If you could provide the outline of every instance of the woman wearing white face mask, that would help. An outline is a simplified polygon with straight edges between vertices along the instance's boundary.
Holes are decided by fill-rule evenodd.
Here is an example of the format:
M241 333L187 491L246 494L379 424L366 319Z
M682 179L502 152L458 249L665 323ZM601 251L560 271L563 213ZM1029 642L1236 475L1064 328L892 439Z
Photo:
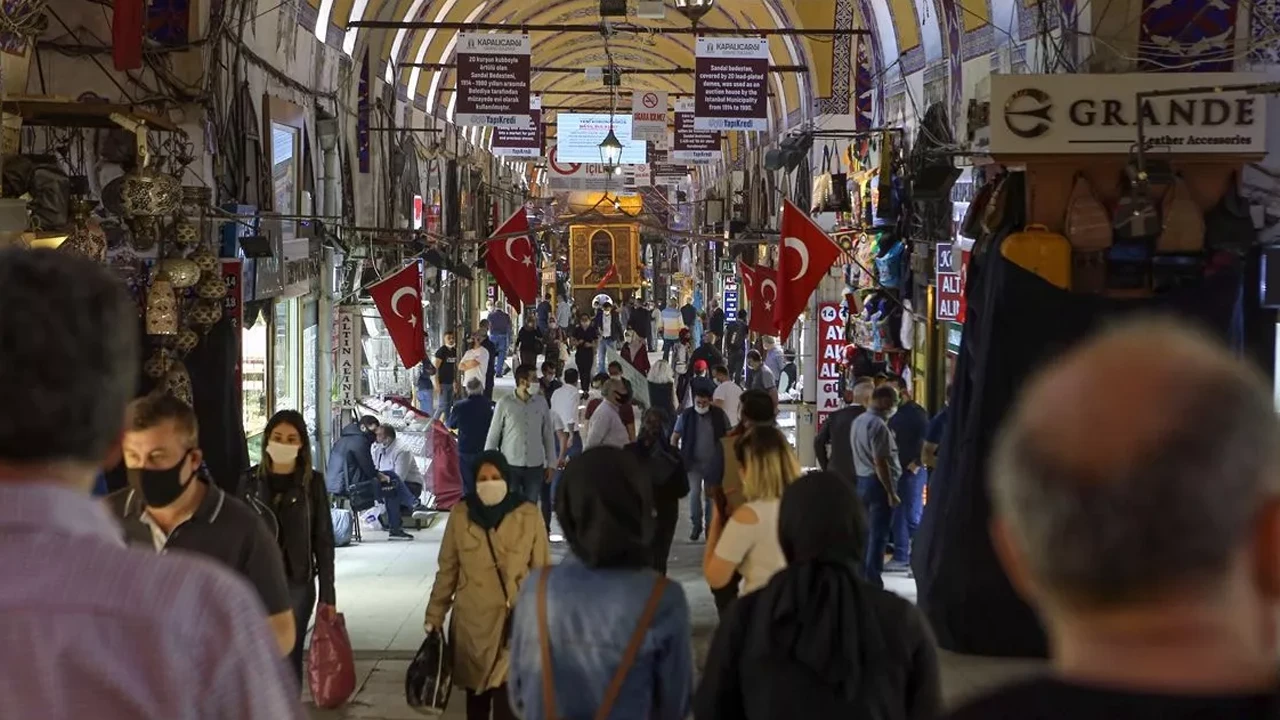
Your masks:
M286 410L275 413L264 430L265 443L261 463L250 470L244 478L241 495L263 514L279 544L284 560L297 628L297 639L290 657L295 676L301 682L304 639L317 598L316 580L319 579L319 603L322 608L335 605L334 572L334 535L329 503L323 475L313 469L308 431L304 418L297 411Z
M509 618L520 587L533 568L550 565L548 536L539 510L510 485L511 470L503 453L486 450L476 462L476 490L451 510L439 555L437 573L426 612L425 630L444 627L446 615L453 609L453 618L449 625L454 684L466 690L467 720L515 720L507 698Z

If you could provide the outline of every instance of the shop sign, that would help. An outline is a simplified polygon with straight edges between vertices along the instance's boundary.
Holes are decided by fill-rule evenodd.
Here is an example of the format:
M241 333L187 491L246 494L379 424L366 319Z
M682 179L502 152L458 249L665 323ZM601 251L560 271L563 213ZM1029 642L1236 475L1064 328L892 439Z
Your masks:
M961 347L962 339L963 325L956 323L948 323L946 327L946 349L949 354L958 355Z
M651 164L653 183L657 185L671 185L678 184L686 180L689 174L689 167L682 164L660 163Z
M455 124L501 127L524 127L530 120L530 64L531 42L528 34L459 32L457 38L456 70L457 74Z
M1263 95L1240 92L1214 92L1145 98L1139 111L1136 93L1147 91L1174 91L1187 88L1238 85L1262 81L1262 75L1239 73L1182 73L1162 74L1135 73L1112 75L1066 74L1040 75L991 75L991 106L996 116L992 118L990 151L995 154L1126 154L1137 141L1137 121L1141 113L1147 147L1180 154L1206 153L1261 154L1266 152L1266 103Z
M633 92L632 105L632 139L659 142L665 140L667 133L668 96L666 91L640 90Z
M955 251L951 243L938 243L935 252L936 320L941 321L958 321L961 317L961 306L963 294L960 270L959 251Z
M632 196L636 194L636 167L628 165L619 166L615 172L608 172L604 165L598 164L559 162L556 153L556 147L552 146L548 154L547 188L553 191L578 191L609 192L624 196Z
M821 428L829 415L841 408L841 396L840 389L844 357L846 316L839 303L831 302L823 302L818 305L819 331L817 377L818 381L817 396L817 428Z
M222 278L227 291L224 300L224 315L229 321L234 338L240 338L243 324L243 311L244 295L242 279L243 261L238 259L220 259ZM235 353L233 376L233 395L239 398L242 391L243 366L240 353Z
M510 157L538 158L542 156L544 134L542 123L541 96L531 96L529 109L530 121L525 124L495 127L492 137L491 151L495 156Z
M358 399L360 383L361 365L361 320L359 308L341 308L338 317L338 326L336 354L336 376L338 384L338 400L341 407L346 408L354 406Z
M731 276L726 278L724 282L723 301L723 306L727 323L736 320L739 309L739 294L738 285L736 277Z
M768 82L770 57L768 39L759 38L698 37L696 47L695 90L695 129L707 131L737 130L742 131L768 131Z
M670 159L676 161L690 161L698 163L708 163L720 160L722 155L721 144L721 133L700 131L695 128L695 101L691 98L682 98L676 101L674 120L674 129L671 144Z

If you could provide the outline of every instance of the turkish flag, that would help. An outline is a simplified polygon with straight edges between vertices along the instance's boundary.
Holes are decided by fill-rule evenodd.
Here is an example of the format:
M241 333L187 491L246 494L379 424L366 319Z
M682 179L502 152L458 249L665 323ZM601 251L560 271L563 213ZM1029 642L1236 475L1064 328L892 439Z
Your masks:
M405 367L412 368L422 363L426 356L425 342L422 325L421 272L419 264L415 262L367 288L376 306Z
M520 303L530 305L536 302L539 286L538 272L533 260L534 246L527 233L529 229L526 211L522 205L493 233L500 238L487 241L486 269L493 274L513 305ZM513 233L526 233L523 235L513 235Z
M804 212L787 200L784 204L780 226L781 246L779 252L777 283L779 292L774 317L783 341L787 339L796 321L829 269L841 257L841 248Z
M749 330L764 335L776 335L778 330L775 320L775 315L779 297L779 287L777 281L777 271L772 268L757 265L753 268L746 269L744 273L744 283L748 286L751 309L749 315ZM747 281L747 271L752 279Z
M617 269L616 264L611 264L595 287L596 290L601 290L613 279L617 276Z

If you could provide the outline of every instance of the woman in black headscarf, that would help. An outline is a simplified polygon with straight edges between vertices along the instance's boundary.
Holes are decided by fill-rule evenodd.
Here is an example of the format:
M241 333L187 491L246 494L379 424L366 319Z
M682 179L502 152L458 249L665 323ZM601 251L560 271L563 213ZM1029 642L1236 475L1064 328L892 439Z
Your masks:
M852 488L837 476L826 472L806 474L788 487L783 495L779 516L779 540L789 565L759 591L739 598L716 632L694 706L696 720L789 720L793 718L822 718L927 720L936 717L940 707L936 648L922 614L909 601L866 584L859 575L868 529L865 512Z
M652 570L653 501L651 483L631 451L603 446L588 450L568 464L557 489L556 512L571 552L559 565L534 571L517 600L511 647L510 699L517 716L527 720L556 720L560 718L608 717L612 720L684 720L690 708L693 685L689 608L682 587Z

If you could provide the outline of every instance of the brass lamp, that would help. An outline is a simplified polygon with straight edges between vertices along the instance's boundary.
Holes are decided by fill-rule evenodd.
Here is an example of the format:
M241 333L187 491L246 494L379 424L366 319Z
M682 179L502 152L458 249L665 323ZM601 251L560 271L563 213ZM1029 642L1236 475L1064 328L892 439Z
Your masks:
M674 0L675 9L687 18L690 22L692 26L696 27L700 19L708 13L714 7L714 0Z

